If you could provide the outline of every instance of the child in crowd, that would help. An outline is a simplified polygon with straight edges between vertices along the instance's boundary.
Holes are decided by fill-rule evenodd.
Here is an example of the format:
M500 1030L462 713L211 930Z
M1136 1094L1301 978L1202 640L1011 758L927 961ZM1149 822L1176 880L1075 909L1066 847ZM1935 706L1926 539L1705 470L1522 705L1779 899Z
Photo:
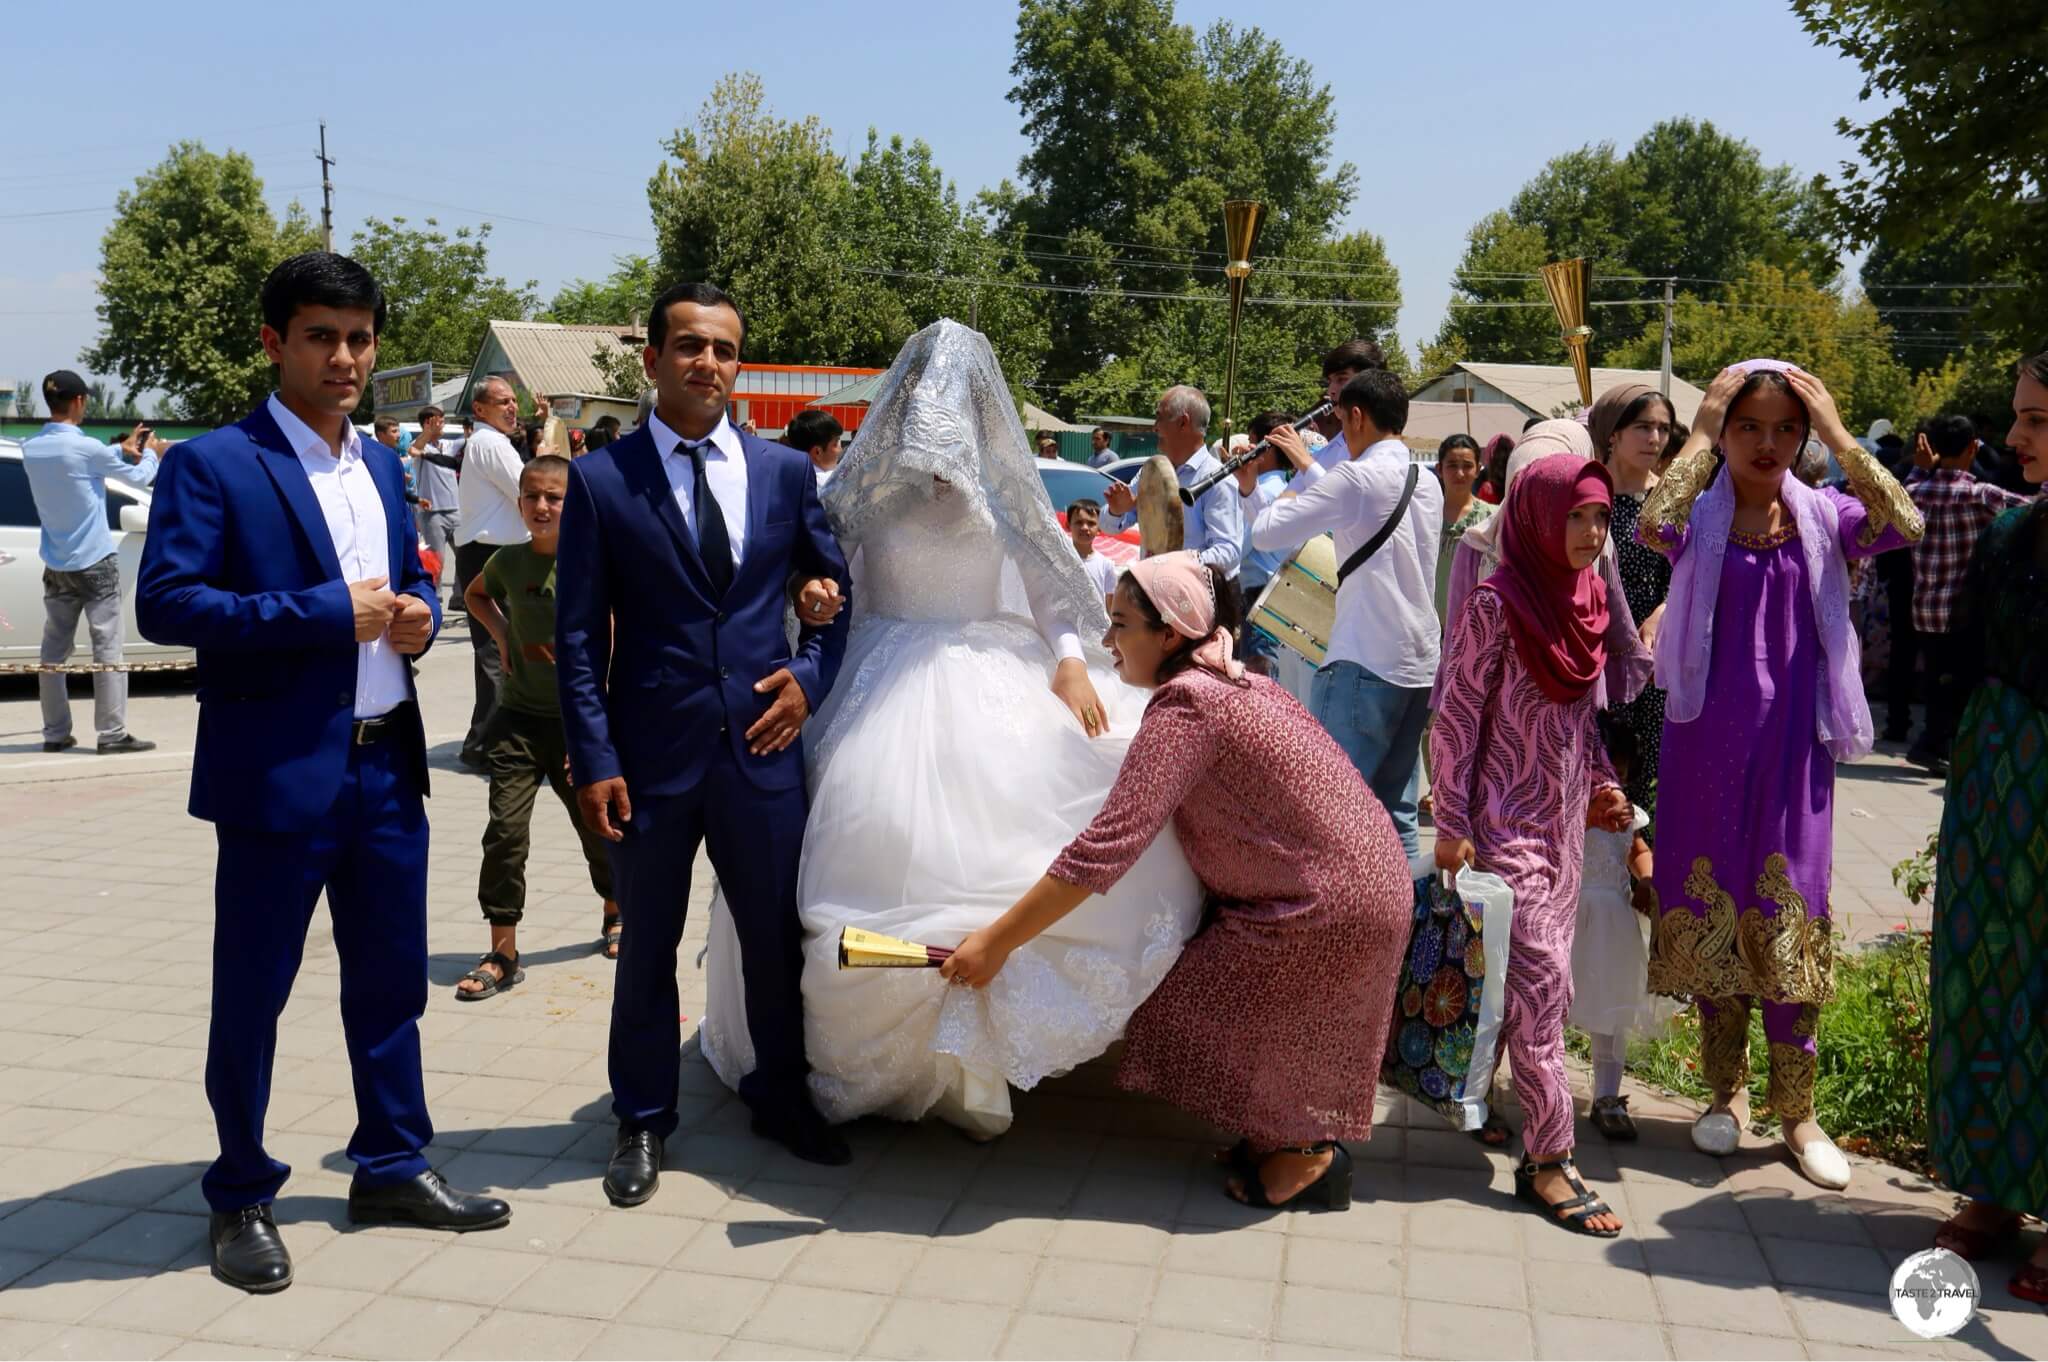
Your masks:
M1117 588L1118 572L1115 564L1094 551L1094 542L1098 534L1101 504L1089 498L1074 501L1067 509L1067 531L1086 572L1107 605Z
M524 980L515 938L526 897L525 867L530 848L530 818L540 784L546 782L563 802L581 843L594 891L603 899L602 948L607 958L617 958L620 930L607 845L583 823L569 778L554 659L556 553L569 466L566 458L544 454L530 461L521 472L519 507L531 541L498 549L469 585L465 598L474 625L485 628L498 643L505 675L485 742L490 789L478 898L490 927L490 949L457 985L457 998L469 1002L495 996Z
M1593 1069L1592 1123L1609 1141L1634 1141L1638 1134L1620 1087L1629 1033L1658 1020L1660 1009L1647 990L1648 922L1654 899L1651 892L1652 852L1642 833L1649 821L1644 809L1635 807L1631 824L1619 830L1597 827L1587 828L1572 957L1573 998L1568 1019L1591 1036ZM1632 729L1602 714L1599 726L1615 776L1626 786L1639 759L1638 740Z

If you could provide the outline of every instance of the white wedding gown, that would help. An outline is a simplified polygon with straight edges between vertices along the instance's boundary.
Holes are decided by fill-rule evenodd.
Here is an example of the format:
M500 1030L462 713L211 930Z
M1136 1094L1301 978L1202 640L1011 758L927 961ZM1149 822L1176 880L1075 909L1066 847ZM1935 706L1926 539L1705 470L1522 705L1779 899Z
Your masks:
M1203 894L1169 828L1109 896L1094 897L1014 956L988 990L950 988L933 969L839 969L836 944L847 924L928 944L953 945L1009 908L1101 808L1148 697L1118 681L1099 652L1091 658L1090 675L1112 723L1109 735L1091 740L1050 689L1055 641L1075 628L1059 620L1052 574L1013 561L959 493L925 478L926 494L903 503L861 536L855 622L836 687L805 729L812 796L798 889L805 944L803 991L812 1094L826 1119L837 1122L872 1113L912 1121L934 1112L982 1138L1000 1134L1011 1123L1010 1086L1028 1089L1103 1052L1166 973L1199 923ZM713 902L702 1049L729 1087L752 1067L737 941L721 896ZM1033 619L1002 611L1007 562L1011 596L1027 597Z

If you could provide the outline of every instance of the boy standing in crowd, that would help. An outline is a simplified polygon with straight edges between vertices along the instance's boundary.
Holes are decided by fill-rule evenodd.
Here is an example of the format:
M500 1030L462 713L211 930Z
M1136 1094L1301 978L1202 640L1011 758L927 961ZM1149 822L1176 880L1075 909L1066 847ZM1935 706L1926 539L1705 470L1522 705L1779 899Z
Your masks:
M1066 513L1068 533L1085 570L1105 602L1115 593L1118 574L1115 564L1094 551L1094 542L1098 534L1101 505L1092 499L1080 499L1069 505Z
M489 810L479 882L479 900L490 929L490 949L456 987L458 1000L473 1001L495 996L523 980L515 935L524 910L531 816L540 785L545 782L564 804L581 843L594 891L603 899L602 947L607 958L617 958L620 934L608 849L583 821L569 779L554 660L556 553L570 461L546 454L529 461L519 477L519 509L530 540L498 549L468 586L465 598L472 622L490 634L502 660L504 679L483 746L490 781Z

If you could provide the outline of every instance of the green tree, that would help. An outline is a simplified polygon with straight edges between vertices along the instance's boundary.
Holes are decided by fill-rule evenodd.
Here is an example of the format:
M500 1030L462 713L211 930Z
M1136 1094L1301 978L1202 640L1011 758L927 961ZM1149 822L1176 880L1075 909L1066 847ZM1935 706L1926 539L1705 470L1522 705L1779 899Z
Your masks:
M20 380L9 396L12 403L12 413L15 417L25 419L33 416L35 409L35 388L30 380Z
M1458 342L1474 358L1498 362L1562 362L1556 324L1535 270L1550 261L1584 256L1592 270L1595 299L1610 304L1657 294L1649 280L1676 275L1696 294L1740 277L1755 260L1827 281L1833 278L1835 251L1822 198L1784 166L1766 166L1756 148L1701 121L1675 118L1655 125L1622 156L1606 142L1563 153L1514 195L1505 213L1490 214L1473 227L1454 285L1455 297L1438 343ZM1605 364L1662 310L1650 304L1639 307L1603 306L1592 311L1594 361Z
M615 257L613 272L602 282L577 279L559 289L539 320L570 324L625 325L637 317L643 324L656 291L654 259L636 253Z
M1259 31L1218 22L1201 35L1176 21L1171 0L1021 0L1010 94L1031 145L1019 164L1020 187L1006 183L984 199L999 223L1027 239L1043 280L1067 290L1046 301L1053 325L1045 378L1077 407L1149 405L1159 382L1221 373L1226 345L1221 207L1226 198L1257 198L1268 208L1257 248L1270 266L1252 282L1253 295L1399 302L1398 283L1380 251L1360 269L1327 254L1319 278L1284 257L1317 259L1354 195L1356 168L1331 163L1334 123L1328 86L1317 84L1312 68ZM1387 343L1394 309L1336 310L1336 321L1298 309L1291 347L1263 308L1247 307L1241 354L1242 392L1292 391L1328 335L1369 335Z
M297 252L318 247L318 236L296 201L280 224L263 198L263 186L246 154L213 154L194 140L174 145L166 159L117 196L115 218L102 239L99 341L80 357L87 368L120 376L131 390L162 388L180 413L194 420L225 423L247 413L271 388L270 367L261 349L257 300L262 281L276 263Z
M608 344L599 344L591 353L591 361L604 378L604 395L635 400L651 386L646 378L641 351L624 349Z
M840 159L831 148L829 131L814 117L789 122L773 116L758 76L734 73L718 81L692 129L678 131L664 143L667 157L649 182L648 193L658 245L655 274L658 287L687 279L713 281L740 300L748 319L746 356L759 362L826 362L842 352L841 330L852 315L838 228L851 187Z
M353 235L350 255L377 277L387 299L387 319L379 340L377 365L381 370L425 362L466 370L479 350L492 320L525 320L538 308L534 280L516 288L489 271L488 246L491 224L455 228L452 235L439 231L436 219L428 218L416 229L403 216L384 220L372 217Z
M88 380L88 396L86 414L87 420L140 420L141 414L133 392L120 396L114 386L104 380Z

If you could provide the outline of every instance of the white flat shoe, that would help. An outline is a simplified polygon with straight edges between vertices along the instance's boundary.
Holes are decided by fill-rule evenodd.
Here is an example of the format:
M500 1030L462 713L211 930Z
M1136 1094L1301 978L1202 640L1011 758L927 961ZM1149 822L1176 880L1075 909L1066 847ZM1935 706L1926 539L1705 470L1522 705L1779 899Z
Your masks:
M1809 1180L1822 1188L1839 1191L1846 1188L1851 1181L1852 1171L1847 1158L1829 1138L1822 1136L1807 1143L1803 1151L1793 1148L1788 1137L1786 1145L1801 1173Z
M1699 1152L1718 1157L1733 1154L1740 1144L1740 1126L1732 1115L1725 1112L1709 1111L1697 1120L1692 1127L1692 1141Z

